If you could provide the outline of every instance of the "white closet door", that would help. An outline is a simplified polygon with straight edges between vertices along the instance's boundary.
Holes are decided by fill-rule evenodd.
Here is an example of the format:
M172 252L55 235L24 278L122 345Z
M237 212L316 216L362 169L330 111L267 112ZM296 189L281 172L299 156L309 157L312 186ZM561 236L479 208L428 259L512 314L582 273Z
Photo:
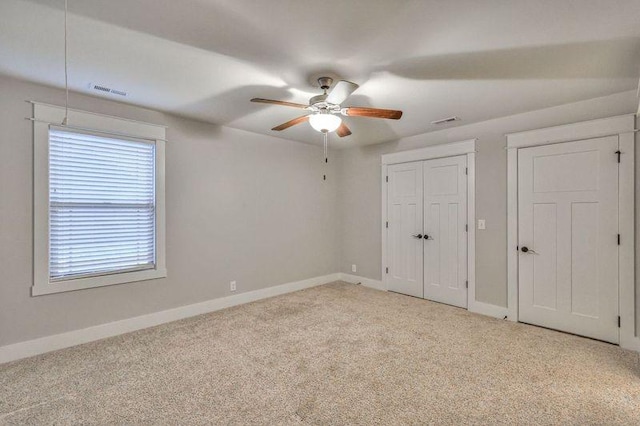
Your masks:
M522 149L518 153L519 228L519 320L525 322L616 343L619 339L617 320L618 312L618 167L617 159L618 138L615 136Z
M460 307L467 308L467 234L466 230L467 200L466 155L425 161L423 165L424 185L424 236L423 242L425 251L424 262L424 298Z
M422 234L422 227L423 213L422 209L423 191L422 162L410 163L388 166L388 203L387 208L389 225L387 230L388 234L387 245L388 272L387 279L388 290L418 297L423 297L423 254L422 239L416 236Z

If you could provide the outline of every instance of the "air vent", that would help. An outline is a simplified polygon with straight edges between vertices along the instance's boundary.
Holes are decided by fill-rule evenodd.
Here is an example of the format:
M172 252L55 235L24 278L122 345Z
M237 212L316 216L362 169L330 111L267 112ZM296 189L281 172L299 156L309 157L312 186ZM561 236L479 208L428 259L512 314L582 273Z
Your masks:
M456 121L460 120L459 117L455 116L451 117L433 121L430 123L434 125L439 125Z
M91 90L98 91L104 93L109 93L114 95L123 96L123 97L127 96L127 92L124 91L111 88L105 85L92 83L88 86Z

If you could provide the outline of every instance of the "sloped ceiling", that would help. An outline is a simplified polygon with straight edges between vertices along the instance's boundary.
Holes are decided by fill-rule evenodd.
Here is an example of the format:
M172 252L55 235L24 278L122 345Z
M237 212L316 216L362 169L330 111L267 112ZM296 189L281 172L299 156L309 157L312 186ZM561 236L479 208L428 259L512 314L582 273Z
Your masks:
M404 110L401 121L346 117L354 135L344 138L331 137L333 147L373 144L443 128L431 125L430 121L454 115L461 118L454 126L635 89L640 75L640 0L429 0L413 1L391 0L277 0L267 1L245 0L69 0L69 46L70 88L89 93L89 83L101 83L128 92L127 102L257 133L268 134L307 143L321 143L320 135L305 124L278 133L269 129L300 114L299 110L249 103L254 96L304 103L319 91L311 83L324 73L356 82L361 86L345 104ZM0 5L0 73L57 86L63 86L63 0L1 0Z

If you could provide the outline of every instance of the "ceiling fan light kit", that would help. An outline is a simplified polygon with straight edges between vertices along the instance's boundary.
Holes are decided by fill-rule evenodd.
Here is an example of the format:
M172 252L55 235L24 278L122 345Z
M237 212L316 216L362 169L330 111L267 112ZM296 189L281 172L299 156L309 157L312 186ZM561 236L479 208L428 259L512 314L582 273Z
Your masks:
M321 111L309 116L309 122L312 128L313 128L317 131L324 133L328 132L332 132L338 129L342 123L342 119L338 116L331 113L327 111Z

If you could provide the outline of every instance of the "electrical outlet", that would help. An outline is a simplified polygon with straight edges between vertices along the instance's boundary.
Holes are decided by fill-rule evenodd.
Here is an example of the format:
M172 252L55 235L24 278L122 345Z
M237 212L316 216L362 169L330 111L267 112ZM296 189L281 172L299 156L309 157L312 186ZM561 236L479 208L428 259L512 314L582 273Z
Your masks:
M356 264L352 264L351 269L352 272L357 272L357 268Z
M236 281L231 281L230 284L230 290L231 292L235 292L236 290Z
M478 222L478 229L481 230L485 230L486 228L486 224L484 219L479 219Z

